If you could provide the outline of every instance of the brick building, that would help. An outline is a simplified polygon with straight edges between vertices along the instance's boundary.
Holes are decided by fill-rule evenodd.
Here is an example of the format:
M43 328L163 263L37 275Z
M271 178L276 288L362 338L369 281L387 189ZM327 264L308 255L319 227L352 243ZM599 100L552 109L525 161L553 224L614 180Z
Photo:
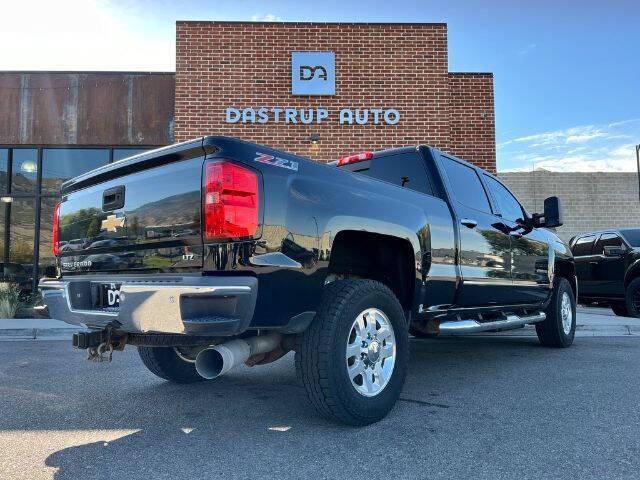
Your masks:
M448 71L447 24L264 23L246 22L177 22L176 73L106 72L0 72L0 269L10 270L33 284L53 260L50 245L51 216L63 181L96 167L149 148L204 135L232 135L324 161L359 151L426 143L458 155L495 172L493 77L487 73L452 73Z
M320 160L332 160L342 155L360 151L423 143L438 147L495 172L495 126L492 73L452 73L448 71L447 24L278 23L232 22L177 22L176 54L175 140L179 141L211 133L237 136ZM320 95L292 95L292 76L301 73L292 69L292 53L301 51L334 53L335 93ZM251 120L257 109L274 107L299 112L311 109L324 109L329 116L320 123L287 122L281 117L277 122L271 114L264 123ZM373 110L393 109L399 113L398 123L374 122ZM340 111L346 109L363 117L368 110L367 124L341 123ZM226 113L229 108L239 111L251 110L246 121L229 122Z

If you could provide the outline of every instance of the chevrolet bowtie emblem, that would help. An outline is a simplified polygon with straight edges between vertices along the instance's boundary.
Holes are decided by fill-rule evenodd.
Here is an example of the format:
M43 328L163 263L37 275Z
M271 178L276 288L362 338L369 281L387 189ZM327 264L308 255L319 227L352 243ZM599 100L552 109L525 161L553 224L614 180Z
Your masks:
M110 232L116 232L118 227L124 227L125 221L125 217L116 217L116 215L108 215L106 219L102 221L101 225L101 229Z

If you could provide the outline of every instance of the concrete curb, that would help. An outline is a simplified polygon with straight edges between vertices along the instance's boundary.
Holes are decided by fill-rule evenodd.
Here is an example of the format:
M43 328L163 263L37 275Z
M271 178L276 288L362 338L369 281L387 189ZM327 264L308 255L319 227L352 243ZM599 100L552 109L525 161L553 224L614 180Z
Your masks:
M39 329L36 328L32 329L0 329L0 341L11 340L39 340L48 339L71 340L71 335L76 330L63 328L64 329Z

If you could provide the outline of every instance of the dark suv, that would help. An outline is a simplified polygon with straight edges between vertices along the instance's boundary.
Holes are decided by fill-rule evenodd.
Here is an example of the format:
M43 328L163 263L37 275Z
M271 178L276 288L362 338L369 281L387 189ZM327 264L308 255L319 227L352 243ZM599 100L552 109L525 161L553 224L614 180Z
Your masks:
M640 317L640 228L611 230L579 234L569 242L575 259L575 267L579 285L579 300L584 303L610 306L616 315L625 316Z

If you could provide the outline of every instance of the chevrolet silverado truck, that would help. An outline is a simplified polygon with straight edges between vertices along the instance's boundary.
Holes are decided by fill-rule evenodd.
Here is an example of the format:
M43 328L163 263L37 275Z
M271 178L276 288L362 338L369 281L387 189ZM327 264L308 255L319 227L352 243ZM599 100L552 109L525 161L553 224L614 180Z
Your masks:
M366 425L382 419L396 403L405 380L409 355L409 333L416 337L504 330L534 324L542 346L567 347L574 341L577 287L572 251L547 228L561 225L561 206L557 196L546 199L542 214L528 214L506 187L492 174L429 146L415 146L353 155L325 164L232 138L210 136L145 153L104 166L68 181L62 187L62 202L55 207L52 245L58 263L55 277L42 279L40 289L51 316L84 328L73 336L74 347L87 349L90 359L105 358L129 344L137 347L144 366L162 379L184 383L216 378L239 364L255 365L271 362L294 350L297 372L313 406L323 415L353 425ZM60 248L75 240L74 249Z

